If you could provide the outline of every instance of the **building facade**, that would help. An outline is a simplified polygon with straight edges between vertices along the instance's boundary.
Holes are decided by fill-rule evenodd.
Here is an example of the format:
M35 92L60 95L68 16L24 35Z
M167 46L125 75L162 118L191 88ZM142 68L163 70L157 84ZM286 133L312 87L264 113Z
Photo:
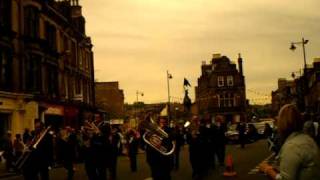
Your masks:
M303 74L297 77L293 74L293 80L289 81L285 79L278 79L278 89L272 92L272 107L274 114L276 116L280 108L284 105L288 103L295 103L298 107L301 112L305 112L309 114L316 120L320 121L320 58L315 58L313 63L307 65L306 69L304 69Z
M284 78L279 78L278 81L278 86L277 90L271 92L272 100L272 112L273 116L277 116L278 112L283 105L290 103L295 103L297 102L297 98L296 94L297 90L295 81L291 80L288 80Z
M196 94L195 98L195 102L197 107L197 112L201 115L209 114L214 117L220 115L224 117L226 121L233 122L237 122L241 120L246 121L246 99L245 78L243 74L243 61L239 53L238 64L238 70L235 63L231 62L229 58L225 56L221 56L220 54L214 54L212 59L209 64L203 63L201 67L201 75L198 79L198 85L195 89Z
M124 116L124 93L122 89L119 89L119 82L96 82L95 85L95 93L96 103L97 107L98 107L105 111L107 115L107 118L111 119L112 118L123 118Z
M33 123L35 119L39 119L46 123L58 128L65 125L75 126L79 126L81 119L86 118L91 115L94 105L94 85L93 56L91 39L85 34L85 21L78 0L0 0L0 101L0 116L6 117L6 122L0 122L6 125L7 129L21 133L24 128L28 128L33 129Z

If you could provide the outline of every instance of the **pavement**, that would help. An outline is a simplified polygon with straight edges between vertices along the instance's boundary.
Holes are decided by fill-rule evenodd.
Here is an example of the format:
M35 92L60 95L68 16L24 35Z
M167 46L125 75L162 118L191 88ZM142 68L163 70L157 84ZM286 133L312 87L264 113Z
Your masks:
M231 154L233 157L235 171L237 172L237 176L230 178L223 177L222 174L225 170L224 167L219 167L215 169L211 169L208 176L205 180L215 179L216 180L234 179L241 180L267 180L268 178L262 174L257 171L257 165L264 160L269 157L271 153L267 149L267 143L265 140L261 140L254 143L246 145L245 149L241 149L238 145L227 145L226 154ZM150 179L150 170L146 162L145 155L144 153L138 155L138 172L131 172L128 158L124 156L119 157L118 162L118 168L117 172L118 180L145 180ZM180 166L179 170L172 171L172 180L192 180L191 176L192 174L191 167L189 161L188 148L186 145L182 150L181 155ZM51 179L56 180L62 180L66 179L66 173L65 169L61 168L55 168L50 171L50 175ZM77 164L76 167L75 180L87 180L87 177L84 168L83 164ZM21 180L24 178L18 174L11 174L3 177L0 173L0 179L15 180Z

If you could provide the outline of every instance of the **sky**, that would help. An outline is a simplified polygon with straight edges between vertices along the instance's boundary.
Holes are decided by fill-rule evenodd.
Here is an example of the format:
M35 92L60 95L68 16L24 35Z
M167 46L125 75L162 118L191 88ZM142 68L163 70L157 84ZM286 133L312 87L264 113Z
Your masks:
M168 98L167 91L167 69L173 77L169 82L172 101L181 102L184 95L183 86L183 78L187 78L191 84L190 95L194 100L194 89L201 74L201 65L203 61L210 62L212 54L219 53L228 57L233 61L237 61L238 53L242 54L247 93L247 98L254 104L270 103L271 97L271 91L277 89L277 78L283 78L292 79L291 73L297 71L303 67L303 60L302 47L298 45L295 51L288 50L292 41L301 41L302 37L309 40L306 49L307 62L312 63L314 57L320 57L320 15L319 10L320 0L270 0L266 1L256 0L80 0L86 21L86 34L92 38L94 55L95 77L98 82L111 81L119 81L120 88L124 90L125 102L131 103L137 100L136 91L143 92L144 96L139 95L138 100L147 103L165 102Z

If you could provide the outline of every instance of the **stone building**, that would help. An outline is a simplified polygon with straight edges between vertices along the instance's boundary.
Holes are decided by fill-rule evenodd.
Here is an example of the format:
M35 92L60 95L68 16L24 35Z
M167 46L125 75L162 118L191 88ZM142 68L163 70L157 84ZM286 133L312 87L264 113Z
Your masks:
M292 80L288 80L284 78L279 78L278 81L278 86L277 90L271 92L272 100L272 113L275 117L278 113L278 112L282 106L288 103L295 103L297 102L296 89L296 83Z
M304 72L297 77L293 74L294 80L278 79L278 89L272 92L272 104L273 114L276 115L281 107L285 104L290 103L295 103L298 107L301 112L307 112L315 118L320 119L320 58L315 58L313 64L308 64Z
M13 133L22 132L24 128L28 128L33 129L33 123L35 119L39 119L48 124L50 124L57 128L66 125L70 125L76 127L80 124L82 119L91 117L94 105L94 85L93 56L91 39L85 34L85 21L78 0L0 0L0 118L0 127L4 127L1 131L11 129Z
M98 107L104 110L107 114L108 118L123 118L124 116L124 93L122 89L119 89L119 82L96 82L95 85L95 95L96 103L97 107Z
M195 98L195 102L197 106L199 115L203 115L210 114L211 116L222 115L226 121L233 122L237 122L241 120L246 121L246 99L245 78L243 74L243 61L239 53L238 64L238 70L236 64L231 61L228 57L218 54L214 54L212 59L209 64L203 63L201 67L201 75L198 79L198 85L195 89L196 94Z

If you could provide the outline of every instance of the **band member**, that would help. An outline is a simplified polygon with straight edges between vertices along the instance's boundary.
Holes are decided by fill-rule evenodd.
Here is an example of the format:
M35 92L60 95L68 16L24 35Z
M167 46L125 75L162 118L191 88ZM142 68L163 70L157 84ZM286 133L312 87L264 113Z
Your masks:
M137 156L139 144L139 136L138 132L133 129L130 129L127 135L128 154L128 156L130 160L130 167L132 172L136 172L137 170Z
M111 146L109 138L110 136L110 125L108 124L104 124L99 127L95 127L94 130L89 130L83 129L83 139L84 143L83 152L85 167L87 175L89 180L106 180L107 178L107 174L106 169L108 165L109 167L110 162Z
M175 170L178 170L179 169L180 155L181 148L184 144L184 140L182 128L178 125L176 125L174 134L175 138L176 146L174 153L174 166Z
M70 137L71 133L70 129L66 128L65 129L61 129L58 135L57 142L58 153L59 159L61 162L64 168L67 170L68 174L67 178L68 180L72 180L74 175L74 171L73 162L75 158L75 143L73 143L71 138Z
M225 133L227 130L226 124L222 116L217 116L215 120L215 126L214 124L215 130L215 142L214 140L215 148L215 154L217 155L219 163L220 166L224 166L225 153L226 149L226 138Z
M109 168L110 172L110 176L112 180L115 180L117 177L117 162L118 156L120 153L121 141L120 130L116 127L112 127L112 131L110 137L109 137L111 145L110 163Z
M148 163L150 167L153 180L171 180L171 172L173 168L173 155L164 155L159 152L152 147L150 146L146 146L146 150L147 162ZM160 128L166 132L169 136L169 138L172 142L173 139L171 130L168 126L167 120L163 118L159 118L159 124Z
M23 175L25 179L26 180L37 180L39 175L40 175L41 180L49 180L49 168L52 166L53 162L53 141L52 137L53 136L48 133L45 134L39 143L36 149L32 149L32 144L36 142L43 134L44 129L45 131L44 125L41 121L37 120L35 120L35 131L33 139L29 145L29 147L31 151L30 157L26 162L23 168Z

